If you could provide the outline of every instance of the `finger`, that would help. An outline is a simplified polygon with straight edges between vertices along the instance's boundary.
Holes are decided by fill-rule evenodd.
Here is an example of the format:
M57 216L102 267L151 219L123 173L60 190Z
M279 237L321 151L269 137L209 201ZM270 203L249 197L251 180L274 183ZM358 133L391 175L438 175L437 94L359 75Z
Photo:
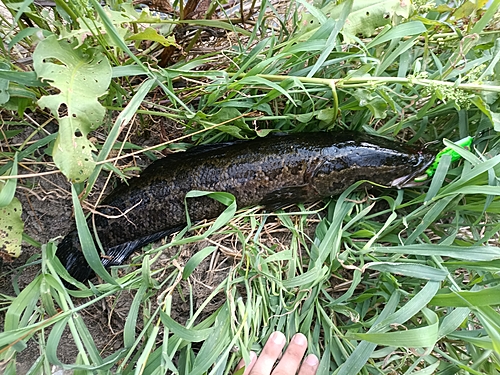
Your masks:
M313 354L311 354L306 357L302 363L298 375L315 375L319 366L319 360L317 356Z
M270 374L275 363L281 354L281 353L286 341L284 334L280 332L274 332L270 337L266 343L261 353L251 371L249 375L259 375Z
M306 351L307 347L307 339L302 333L298 333L294 335L283 356L273 372L273 375L282 375L295 374L299 368L303 357Z
M250 363L246 366L245 366L245 362L243 358L236 367L234 371L234 373L235 373L242 368L245 367L243 375L248 375L251 373L250 372L255 364L257 359L257 356L255 352L251 351L249 354L250 358Z

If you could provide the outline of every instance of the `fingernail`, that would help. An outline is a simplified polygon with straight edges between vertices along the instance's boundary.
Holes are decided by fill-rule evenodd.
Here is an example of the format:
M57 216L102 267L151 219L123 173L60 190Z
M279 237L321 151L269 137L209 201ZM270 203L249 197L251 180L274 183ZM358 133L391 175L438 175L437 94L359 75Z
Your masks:
M286 339L283 333L279 332L274 332L271 336L272 341L276 344L279 345L280 345L284 344Z
M293 338L293 342L298 345L303 346L307 345L307 341L306 337L302 334L301 333L297 333Z
M307 356L305 360L306 364L312 367L314 367L318 365L319 361L317 357L313 354L311 354Z

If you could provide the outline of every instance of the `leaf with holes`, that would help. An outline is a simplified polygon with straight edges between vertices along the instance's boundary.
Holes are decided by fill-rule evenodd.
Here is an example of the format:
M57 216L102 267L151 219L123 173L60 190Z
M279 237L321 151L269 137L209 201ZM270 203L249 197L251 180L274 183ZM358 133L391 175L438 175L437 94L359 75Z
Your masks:
M22 206L18 199L14 197L8 205L0 208L0 253L1 255L5 254L11 257L18 257L21 252L22 232L23 234L24 224L21 218L22 210Z
M410 1L393 0L356 0L343 27L343 31L345 37L349 38L349 35L356 35L360 34L366 37L373 35L376 29L384 25L400 23L401 20L408 19L412 11L412 6ZM321 16L312 14L308 14L303 17L302 24L306 30L317 28L326 21L325 15L334 20L339 18L343 7L343 3L337 5L337 2L331 2L319 11Z
M371 36L377 28L391 23L395 24L400 22L400 20L409 18L412 8L410 1L390 0L359 0L354 3L353 8L344 26L343 31L353 35L360 34L364 36ZM341 7L335 7L331 14L332 19L338 17L337 12L340 16Z
M101 124L105 114L105 108L98 102L98 98L105 94L111 80L111 67L106 57L95 48L88 48L84 45L76 48L76 42L58 41L55 36L51 36L38 44L33 55L34 67L38 77L59 90L58 94L42 97L38 102L41 108L48 107L59 124L59 133L54 145L53 158L58 168L72 181L81 182L89 176L95 167L93 156L94 146L87 138L89 132L97 128Z

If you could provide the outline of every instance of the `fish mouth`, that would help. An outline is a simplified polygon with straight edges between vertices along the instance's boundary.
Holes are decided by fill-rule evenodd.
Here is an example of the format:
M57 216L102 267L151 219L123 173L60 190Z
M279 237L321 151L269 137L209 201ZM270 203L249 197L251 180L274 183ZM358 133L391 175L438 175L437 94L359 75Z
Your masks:
M414 187L423 185L426 181L415 181L415 178L425 173L427 169L433 162L435 158L435 155L428 154L424 154L420 153L419 158L420 159L418 164L422 165L416 170L404 176L398 178L392 181L390 185L392 187L396 187L399 189L403 188Z

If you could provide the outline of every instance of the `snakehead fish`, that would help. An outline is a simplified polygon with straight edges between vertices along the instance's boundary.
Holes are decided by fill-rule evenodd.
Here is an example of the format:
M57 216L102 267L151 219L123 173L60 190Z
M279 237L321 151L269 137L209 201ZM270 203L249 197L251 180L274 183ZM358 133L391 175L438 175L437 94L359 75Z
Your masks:
M152 163L140 176L118 186L102 203L98 208L99 213L88 219L89 228L94 228L106 255L102 260L104 266L118 265L124 262L135 249L162 238L186 226L185 195L192 190L219 192L228 192L234 195L239 207L258 205L275 207L293 203L313 201L339 194L355 182L363 180L399 188L403 187L424 171L434 160L434 154L416 150L386 139L353 132L319 132L269 136L253 140L206 146L196 146L185 152L173 154ZM67 235L58 246L56 254L69 273L78 281L85 281L94 274L83 256L76 229ZM192 222L217 217L225 207L220 203L207 197L199 197L188 200L188 211Z

